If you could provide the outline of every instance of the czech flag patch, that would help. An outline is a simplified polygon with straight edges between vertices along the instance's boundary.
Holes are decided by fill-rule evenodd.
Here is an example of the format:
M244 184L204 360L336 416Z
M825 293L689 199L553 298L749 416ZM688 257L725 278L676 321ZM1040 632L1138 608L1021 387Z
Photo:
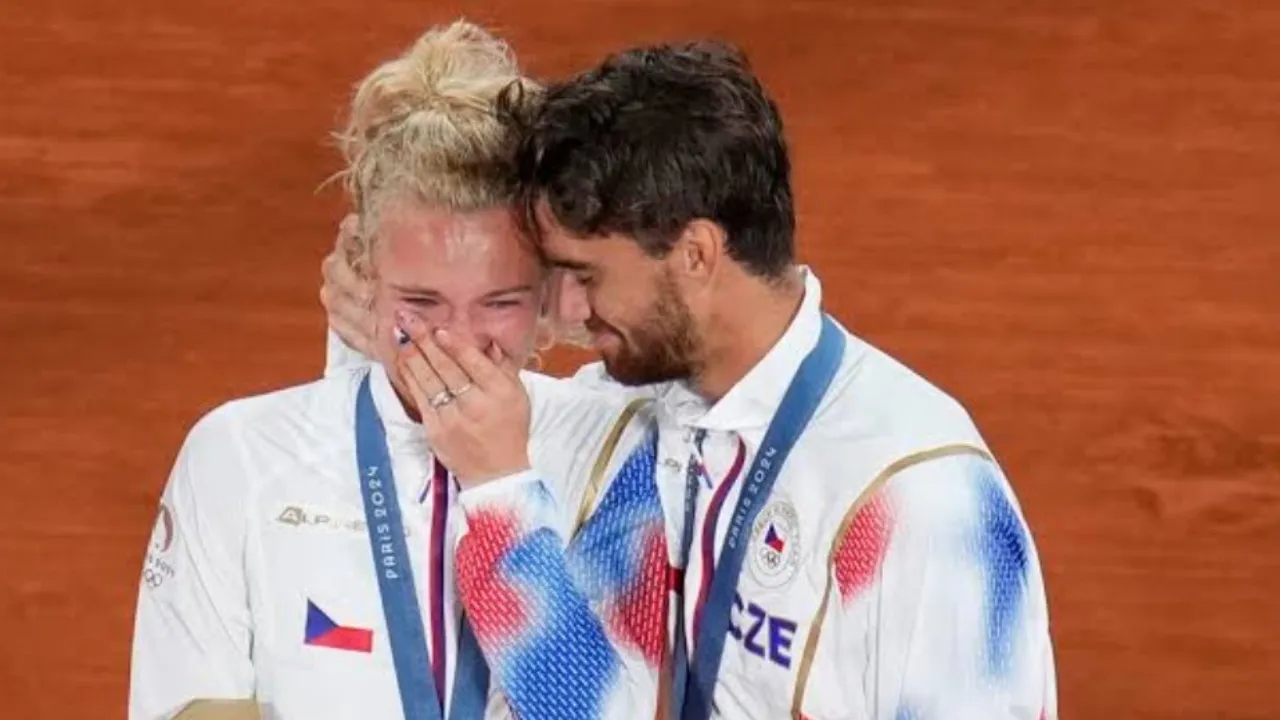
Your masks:
M308 599L304 644L313 646L367 653L372 652L373 631L369 629L340 626L312 602Z

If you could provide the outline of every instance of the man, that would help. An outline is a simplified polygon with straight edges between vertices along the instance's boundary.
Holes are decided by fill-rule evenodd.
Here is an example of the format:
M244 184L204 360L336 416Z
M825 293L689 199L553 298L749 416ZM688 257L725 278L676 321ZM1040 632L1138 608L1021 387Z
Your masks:
M521 148L521 178L528 214L549 259L572 275L559 301L562 317L584 321L609 379L630 386L650 384L659 436L650 452L669 521L670 554L683 573L673 632L671 708L680 718L1055 718L1056 692L1045 592L1036 550L1011 488L968 414L957 402L893 359L844 330L822 310L822 285L814 272L796 265L789 160L778 110L738 51L706 42L629 50L548 89ZM468 567L475 576L460 578L461 595L486 655L501 653L503 589L515 581L510 568L529 539L549 529L524 509L529 493L520 475L489 484L489 512L506 520L506 549ZM445 387L468 382L465 375L439 380ZM549 572L544 585L554 587L564 572Z
M607 397L517 370L533 353L549 301L547 271L513 215L516 127L496 111L499 97L518 103L533 99L537 89L520 75L507 46L474 25L462 22L429 30L408 51L371 72L356 91L343 139L346 184L355 208L349 259L369 280L372 333L366 349L374 361L311 383L226 403L199 419L183 444L165 489L139 589L128 716L136 720L170 718L202 700L252 700L279 718L474 718L505 715L504 700L521 718L563 717L545 703L547 693L575 697L584 714L614 712L627 695L596 679L618 676L616 641L604 637L580 594L542 594L544 614L505 618L509 647L497 663L485 663L454 592L453 577L469 571L451 549L468 524L463 514L486 511L486 480L537 467L562 496L580 494L593 475L612 471L609 434L623 407L616 394ZM557 673L527 683L522 670L563 647L565 636L581 640L590 672ZM619 544L663 530L661 517L614 521L597 512L585 526ZM459 357L473 381L443 391L430 366L451 377L439 355L443 348ZM645 595L626 574L592 600ZM559 516L542 515L560 536L574 529ZM535 513L542 500L536 494L522 510Z

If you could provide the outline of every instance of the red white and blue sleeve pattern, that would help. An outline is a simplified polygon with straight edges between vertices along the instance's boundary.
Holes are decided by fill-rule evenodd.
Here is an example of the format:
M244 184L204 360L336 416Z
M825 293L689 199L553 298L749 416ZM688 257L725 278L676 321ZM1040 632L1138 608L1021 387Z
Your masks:
M854 517L832 560L840 603L835 621L840 657L867 657L865 671L844 680L860 682L867 717L888 720L920 720L960 718L1054 720L1057 713L1054 668L1044 584L1032 538L1010 486L995 463L976 455L934 459L910 468L890 480Z
M457 547L458 591L494 680L516 716L524 720L558 718L653 717L658 701L658 681L666 640L668 562L663 515L654 480L656 436L651 434L626 460L587 521L567 546L560 531L566 512L533 472L502 480L499 487L484 486L462 493L467 527Z

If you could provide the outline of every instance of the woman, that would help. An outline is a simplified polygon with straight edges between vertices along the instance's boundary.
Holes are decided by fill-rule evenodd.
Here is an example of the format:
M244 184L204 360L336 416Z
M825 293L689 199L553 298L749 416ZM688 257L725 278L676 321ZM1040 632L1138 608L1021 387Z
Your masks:
M343 174L354 212L347 259L367 279L372 320L366 350L373 363L354 362L318 381L224 404L198 421L185 440L163 494L140 589L134 640L129 716L135 720L171 717L197 700L254 699L268 714L286 718L473 718L504 713L504 700L520 718L564 717L555 698L572 697L583 715L623 702L653 708L651 672L619 689L628 647L604 636L615 632L594 617L581 596L537 598L539 614L517 588L508 592L506 634L485 663L454 591L454 576L492 578L491 546L528 541L529 570L572 531L571 521L626 399L518 371L537 348L549 277L511 211L516 128L496 104L535 102L538 88L522 77L507 46L475 26L460 22L428 31L403 55L375 69L359 84L341 140L348 166ZM657 547L628 572L638 577L666 570L661 510L608 523L606 540ZM594 649L597 673L533 679L521 675L524 657L562 650L567 637ZM503 539L483 519L498 516L513 496L541 509L545 526ZM448 375L436 343L491 370L481 381L444 387ZM525 426L529 432L493 433L467 419L480 406L504 428ZM604 607L620 592L635 600L635 581L593 595ZM662 614L666 592L660 588L639 604ZM433 451L433 437L451 432L448 456ZM504 476L504 492L487 494L484 482ZM483 441L456 442L464 431ZM623 465L620 456L596 476Z

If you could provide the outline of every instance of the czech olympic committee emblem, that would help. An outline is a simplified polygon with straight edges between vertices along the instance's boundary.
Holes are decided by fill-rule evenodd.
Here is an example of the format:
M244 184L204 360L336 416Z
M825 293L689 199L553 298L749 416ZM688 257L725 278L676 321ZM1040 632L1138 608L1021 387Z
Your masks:
M793 505L785 500L775 500L765 507L755 521L749 546L751 570L757 581L767 587L776 588L791 580L797 569L800 550L800 537L798 516Z

